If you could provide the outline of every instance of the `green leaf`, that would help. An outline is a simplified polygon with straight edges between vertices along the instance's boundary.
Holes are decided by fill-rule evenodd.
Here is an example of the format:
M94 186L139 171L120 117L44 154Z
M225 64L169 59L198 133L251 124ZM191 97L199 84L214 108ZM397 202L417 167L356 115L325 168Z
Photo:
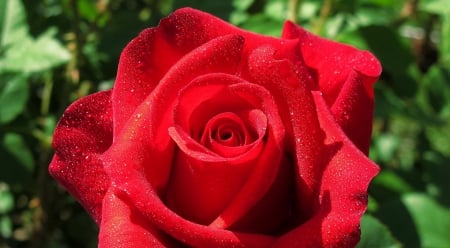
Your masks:
M12 210L14 206L14 200L13 196L9 190L4 184L0 184L0 214L5 214Z
M450 194L450 180L447 179L450 174L450 157L448 156L444 156L436 151L429 151L424 153L423 157L424 159L423 166L424 164L424 177L426 178L427 188L427 192L431 195L437 199L443 204L450 206L450 198L448 197Z
M398 137L392 134L380 134L374 139L375 145L375 149L377 149L378 159L384 162L390 161L393 157L398 149L399 145L400 145L400 141Z
M404 96L411 97L416 93L417 85L417 81L413 76L415 59L411 51L410 45L403 39L399 36L398 31L392 28L380 25L361 27L358 31L360 35L366 42L370 51L374 53L381 62L383 66L383 73L392 78L393 85L392 86L395 92L399 96Z
M232 4L235 9L243 11L248 9L253 3L256 0L233 0Z
M0 74L0 123L7 123L11 121L17 117L24 109L28 98L28 87L26 77L23 75L4 75Z
M286 1L274 0L276 1L270 1L265 5L264 14L268 17L274 20L281 21L279 22L284 22L287 16L288 12L288 7ZM282 25L277 29L281 30ZM263 23L265 22L260 22ZM260 25L263 26L265 25Z
M410 193L404 195L400 198L384 204L376 214L389 228L397 239L406 247L447 247L450 242L450 236L447 234L450 229L450 210L442 205L426 194L420 193Z
M94 22L96 18L98 14L97 15L97 11L96 6L94 1L86 0L78 0L77 3L78 8L81 15L83 17L92 22L93 20Z
M6 182L11 185L17 183L23 185L29 184L31 178L34 166L34 161L33 156L31 152L24 139L20 135L13 133L8 133L3 135L0 140L0 159L1 163L0 170L0 181Z
M27 26L25 11L21 1L19 0L4 0L0 2L0 52L7 46L16 42L23 40L28 34L28 24Z
M257 33L279 37L282 29L283 23L282 21L276 20L271 18L266 15L260 14L250 16L241 26L244 29L252 31ZM262 26L261 23L265 23Z
M420 194L407 194L402 200L412 217L416 226L421 242L421 247L447 247L450 243L450 235L447 234L450 229L450 209L443 207L430 197L424 194Z
M423 107L427 108L429 112L439 113L443 110L446 105L450 103L450 65L441 64L437 64L430 67L428 71L421 81L421 97L426 99L421 99Z
M361 239L356 248L371 248L375 247L392 248L400 248L401 244L394 238L388 228L377 219L375 217L368 215L364 215L361 221Z
M12 233L13 226L12 223L11 218L8 216L1 216L0 219L0 236L4 238L8 238L11 237Z
M441 41L440 40L441 47L440 45L442 55L441 60L442 61L447 64L450 62L450 19L449 15L442 16L442 28Z
M396 173L391 170L386 169L381 171L379 175L375 178L373 183L376 185L381 185L385 187L387 189L393 192L400 194L406 193L411 191L412 190L412 186Z
M440 47L441 58L440 59L446 63L450 62L450 15L449 0L429 0L427 1L419 1L419 9L426 12L433 14L440 15L441 19L441 33L440 35L441 39L439 43Z
M66 48L64 47L53 37L56 31L55 29L50 29L41 35L36 40L30 37L25 38L17 42L6 51L4 58L0 62L0 67L4 71L21 72L28 73L45 71L61 64L68 62L70 58L70 54Z
M450 117L448 117L446 122L444 122L444 124L437 126L428 126L426 127L426 131L425 133L432 147L435 151L438 151L447 156L450 157L450 146L449 142L450 138Z
M424 11L435 14L439 14L444 15L450 14L450 10L448 7L449 3L448 0L428 0L426 1L420 1L420 3L419 8Z

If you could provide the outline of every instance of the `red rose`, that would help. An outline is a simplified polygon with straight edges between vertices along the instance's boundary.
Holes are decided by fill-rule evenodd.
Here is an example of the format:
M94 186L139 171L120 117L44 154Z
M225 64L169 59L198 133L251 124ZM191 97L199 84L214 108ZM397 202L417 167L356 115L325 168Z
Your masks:
M372 85L380 74L380 64L372 54L315 36L288 21L280 39L243 31L203 12L185 7L162 20L158 27L145 30L126 47L121 56L114 89L84 97L67 108L55 131L54 140L55 155L50 166L50 173L79 200L100 227L99 247L178 247L184 244L197 247L352 247L360 238L359 222L367 206L367 189L369 182L378 172L378 167L366 157L370 140L373 103Z

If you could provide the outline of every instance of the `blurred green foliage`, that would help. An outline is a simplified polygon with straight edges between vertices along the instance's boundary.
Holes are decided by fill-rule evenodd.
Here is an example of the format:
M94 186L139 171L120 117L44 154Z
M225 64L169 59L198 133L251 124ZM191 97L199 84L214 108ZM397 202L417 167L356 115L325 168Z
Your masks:
M371 156L383 169L371 185L369 209L362 222L362 240L358 247L450 247L450 149L450 0L231 0L217 1L195 0L186 1L176 0L2 0L0 6L0 247L96 247L97 228L77 203L48 176L47 167L52 155L51 145L52 133L58 118L69 103L92 92L110 88L114 80L119 55L123 47L145 27L156 26L160 19L178 7L189 6L209 12L238 26L263 34L279 36L284 21L288 18L319 35L372 51L381 61L384 70L380 80L376 85L376 108Z

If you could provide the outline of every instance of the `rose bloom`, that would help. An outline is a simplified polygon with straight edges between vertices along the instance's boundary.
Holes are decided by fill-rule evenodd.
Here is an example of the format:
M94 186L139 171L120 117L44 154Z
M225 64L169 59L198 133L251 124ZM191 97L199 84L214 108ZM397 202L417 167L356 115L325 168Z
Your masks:
M53 143L55 154L49 168L51 175L77 199L100 227L99 247L354 247L360 239L360 220L367 207L367 187L380 168L367 158L370 141L373 110L373 85L381 71L380 64L371 53L315 36L289 21L285 24L281 38L268 37L239 29L211 15L185 7L164 18L157 27L144 30L126 46L121 55L114 88L84 97L69 106L56 127Z

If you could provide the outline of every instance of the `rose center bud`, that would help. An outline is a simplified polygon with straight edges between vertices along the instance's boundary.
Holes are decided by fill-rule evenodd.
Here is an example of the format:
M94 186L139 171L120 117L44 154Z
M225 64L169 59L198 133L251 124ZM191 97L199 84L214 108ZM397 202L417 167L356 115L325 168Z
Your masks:
M257 133L254 129L258 127L247 127L249 123L245 123L240 116L232 112L227 112L218 114L208 121L204 129L200 142L203 146L220 155L226 157L234 156L246 149L244 146L254 142L257 137ZM264 115L261 111L260 115Z
M202 224L207 225L214 221L224 210L242 188L255 165L263 148L268 122L265 113L250 103L244 98L232 92L229 87L229 83L216 83L224 80L221 74L219 77L205 81L201 79L196 83L192 83L182 90L174 108L174 125L169 129L169 133L176 144L175 155L171 175L165 196L167 206L186 219ZM226 80L230 79L227 75Z
M220 74L208 74L193 81L181 91L173 109L173 123L169 129L169 134L174 142L174 157L169 182L162 198L170 209L182 217L193 222L218 228L256 232L259 231L272 233L278 231L281 222L285 221L290 211L284 206L290 206L291 188L290 180L292 173L290 164L284 157L282 150L284 130L275 105L269 92L263 88L230 75ZM264 218L268 221L261 222ZM249 212L255 213L249 216Z
M171 135L180 150L178 149L166 198L168 206L185 218L195 222L207 225L217 218L245 183L248 176L253 168L264 145L263 139L266 130L267 120L263 112L257 109L236 112L229 112L219 113L209 119L204 126L200 141L194 140L182 127L175 127L171 129Z

